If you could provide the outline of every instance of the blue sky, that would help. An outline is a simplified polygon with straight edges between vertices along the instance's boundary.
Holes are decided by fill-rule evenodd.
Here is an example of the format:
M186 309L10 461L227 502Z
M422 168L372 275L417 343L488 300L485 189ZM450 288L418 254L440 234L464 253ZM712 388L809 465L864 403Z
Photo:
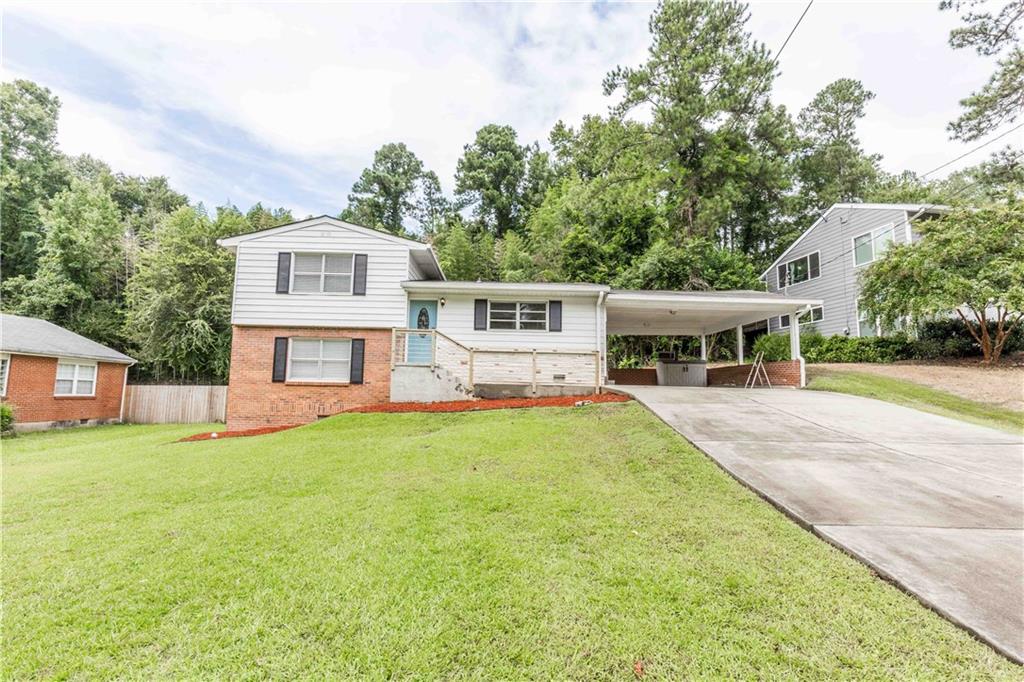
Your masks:
M3 24L3 78L27 77L53 89L64 102L58 139L66 153L90 153L123 172L168 175L174 187L212 206L232 202L244 209L255 202L291 208L298 216L339 212L355 178L381 144L405 141L451 190L456 159L477 128L491 122L513 124L524 142L542 141L559 118L573 125L586 113L605 113L610 102L601 94L601 79L614 65L640 63L648 46L647 20L653 4L543 4L521 5L423 4L123 4L39 2L6 6ZM957 115L957 101L986 80L993 62L947 46L946 38L956 19L933 3L826 3L818 0L782 56L775 98L796 113L822 87L838 77L856 77L877 93L860 132L867 150L883 154L886 169L925 171L958 155L968 147L948 140L944 125ZM804 2L753 3L750 27L754 37L776 50L802 10ZM981 152L965 160L965 164L983 159Z

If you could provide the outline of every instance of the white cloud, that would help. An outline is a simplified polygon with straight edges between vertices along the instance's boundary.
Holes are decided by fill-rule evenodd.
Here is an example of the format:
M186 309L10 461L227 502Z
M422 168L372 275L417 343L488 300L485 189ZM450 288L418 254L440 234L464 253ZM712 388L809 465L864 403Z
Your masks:
M142 109L131 111L62 94L66 102L60 140L70 150L88 150L120 169L184 177L189 193L208 198L204 183L238 197L260 198L245 176L218 178L183 151L204 146L253 164L267 164L267 153L257 157L253 150L264 144L278 160L269 164L309 194L317 212L338 210L350 183L383 142L404 141L437 172L448 189L462 148L481 125L492 122L513 124L524 142L544 139L559 117L573 124L585 113L605 113L609 102L601 93L601 79L616 64L638 64L649 44L647 18L654 5L531 4L527 5L385 4L49 4L38 2L9 8L93 52L124 74ZM959 154L966 146L949 142L944 127L957 113L957 101L986 79L992 62L946 47L946 35L957 19L931 4L816 3L781 58L775 97L795 114L823 85L843 76L858 78L878 94L861 129L866 149L884 154L887 169L923 171ZM251 149L235 148L218 139L194 139L195 131L174 131L189 143L178 149L166 148L167 118L147 112L189 111L250 136ZM752 8L751 31L775 51L804 7L801 3L757 3ZM284 195L274 203L295 205Z

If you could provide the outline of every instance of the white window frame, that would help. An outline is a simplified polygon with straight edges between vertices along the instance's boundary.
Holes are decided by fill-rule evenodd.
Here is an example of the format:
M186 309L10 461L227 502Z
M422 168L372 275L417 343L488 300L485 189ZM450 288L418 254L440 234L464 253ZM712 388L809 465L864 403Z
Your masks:
M820 249L795 258L793 258L777 265L775 269L776 271L776 277L778 277L778 268L781 267L785 268L787 284L780 281L777 284L779 289L784 289L788 287L797 286L817 279L821 277L821 260ZM792 283L788 283L790 276L790 270L789 265L796 262L805 259L807 260L807 266L808 278L800 282ZM818 275L811 277L810 256L817 254L819 264Z
M0 396L6 397L11 365L11 361L10 354L6 353L0 353L0 375Z
M855 317L857 325L857 338L871 338L873 337L864 337L861 333L861 325L862 321L860 313L860 300L858 297L855 301ZM877 316L873 322L875 329L874 337L878 337L881 336L881 330L880 321Z
M95 397L99 377L98 376L99 370L98 363L95 361L71 358L58 358L57 366L54 377L54 397L79 397L84 398ZM67 393L58 393L57 386L60 365L70 365L75 367L72 380L71 392ZM86 381L86 379L80 379L79 374L80 367L93 366L92 392L87 394L77 392L79 381Z
M496 299L492 300L488 298L487 317L487 331L509 332L546 332L549 330L550 318L550 308L549 301L531 301ZM515 327L511 329L492 328L492 322L491 307L492 303L515 304ZM521 329L521 305L544 305L544 325L543 329Z
M819 322L824 321L824 305L820 306L813 306L809 311L802 316L808 319L801 319L799 323L802 326ZM777 319L777 324L780 329L787 329L790 327L790 323L784 324L782 322L783 318L787 318L792 317L789 315L780 315ZM813 310L821 310L822 317L817 320L813 320Z
M889 241L890 248L895 242L895 235L896 223L890 223L882 227L877 228L855 235L851 239L851 255L854 268L864 267L869 265L880 259L884 254L876 254L875 241L878 235L888 232L890 236ZM865 236L870 236L869 243L871 247L872 256L870 260L859 264L857 263L856 246L856 241Z
M355 253L344 251L339 252L325 251L297 251L291 253L291 260L289 270L289 294L302 295L321 295L338 296L353 295L355 280ZM320 275L320 284L319 291L309 292L299 292L294 290L294 280L296 273L296 256L321 256ZM350 260L350 268L349 275L350 285L348 291L332 292L324 291L325 274L343 274L341 273L326 273L326 256L348 256ZM314 274L312 273L300 273L304 274Z
M327 384L333 384L346 385L351 383L352 357L352 339L345 337L330 338L312 337L288 337L288 354L286 366L286 383ZM339 379L311 378L291 378L293 355L292 343L297 340L304 341L316 341L320 342L318 361L322 377L323 349L323 341L335 342L340 341L347 341L349 350L348 361L348 378L343 380ZM303 360L312 358L299 358Z

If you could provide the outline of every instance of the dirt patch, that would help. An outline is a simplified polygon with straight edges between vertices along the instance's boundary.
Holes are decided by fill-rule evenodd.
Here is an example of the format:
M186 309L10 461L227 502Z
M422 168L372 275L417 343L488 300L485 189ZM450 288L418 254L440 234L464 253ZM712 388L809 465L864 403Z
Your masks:
M571 407L581 402L588 403L605 403L624 402L630 400L629 396L611 393L577 396L561 396L537 398L491 399L427 403L408 402L404 403L389 403L359 407L343 411L347 413L373 413L450 412L477 411L501 409L542 407Z
M867 373L909 381L947 392L976 401L1015 410L1024 410L1024 367L1015 365L1008 366L988 367L964 362L944 363L902 363L884 364L852 363L812 365L809 369L812 375L817 371L847 371Z
M443 413L505 409L544 407L571 407L580 404L625 402L632 399L627 396L611 393L559 397L474 400L425 403L390 403L358 407L343 411L343 413ZM269 426L243 430L199 433L180 439L176 442L190 442L262 435L295 428L303 424L295 424L280 426Z

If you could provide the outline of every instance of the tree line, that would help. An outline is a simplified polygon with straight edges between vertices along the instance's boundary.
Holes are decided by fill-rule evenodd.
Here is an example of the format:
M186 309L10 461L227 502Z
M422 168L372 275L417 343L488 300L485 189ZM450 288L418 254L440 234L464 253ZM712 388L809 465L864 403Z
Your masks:
M355 182L339 217L350 222L432 242L449 279L471 280L593 282L625 287L681 290L762 288L757 275L822 211L835 202L935 202L977 205L1004 204L1022 197L1024 170L1019 153L1007 148L981 164L934 182L909 171L892 175L881 170L881 155L864 150L856 129L874 95L861 81L843 77L826 86L795 116L771 99L778 70L774 56L747 29L749 10L743 3L663 2L649 20L651 43L644 63L614 68L602 84L611 105L606 113L585 116L576 127L558 121L544 143L521 140L512 126L492 123L478 130L457 161L452 196L444 193L438 175L401 141L384 144ZM224 381L228 369L233 255L215 245L216 239L291 222L295 217L285 208L219 206L211 211L171 188L165 177L125 176L90 156L68 157L58 150L56 139L60 102L47 88L20 79L0 85L3 142L2 193L3 309L45 318L139 358L138 378L177 381ZM969 1L943 3L943 9L964 12L964 26L952 32L950 44L988 54L1006 54L989 84L963 101L964 115L949 126L952 137L974 140L1019 116L1024 64L1015 31L1021 12L983 13Z

